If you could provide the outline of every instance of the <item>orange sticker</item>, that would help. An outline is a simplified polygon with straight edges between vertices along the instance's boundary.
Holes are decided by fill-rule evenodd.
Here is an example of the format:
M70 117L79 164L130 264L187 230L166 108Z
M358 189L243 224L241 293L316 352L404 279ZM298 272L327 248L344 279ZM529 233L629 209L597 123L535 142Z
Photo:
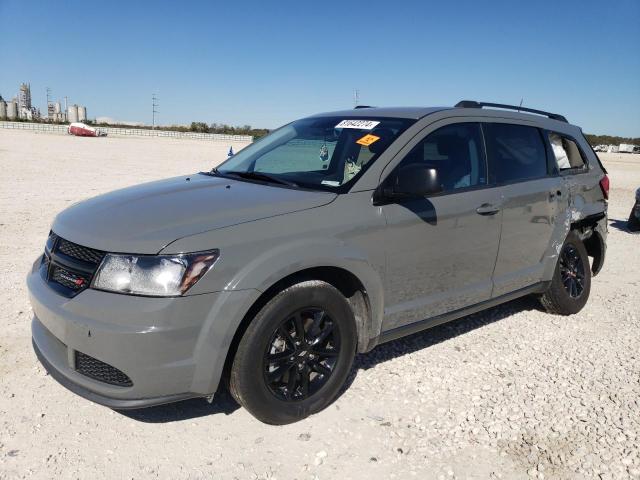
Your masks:
M371 134L367 134L355 142L357 143L364 146L368 146L374 143L380 139L380 137Z

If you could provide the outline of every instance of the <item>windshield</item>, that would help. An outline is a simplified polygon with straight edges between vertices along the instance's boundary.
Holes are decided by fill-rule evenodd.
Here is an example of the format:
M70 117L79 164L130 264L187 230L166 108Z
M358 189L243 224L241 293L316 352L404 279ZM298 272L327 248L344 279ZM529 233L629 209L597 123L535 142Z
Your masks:
M371 117L353 118L331 117L319 117L299 120L287 125L240 151L217 168L217 173L247 180L255 180L300 187L333 191L339 193L347 191L354 182L398 136L412 124L415 120Z

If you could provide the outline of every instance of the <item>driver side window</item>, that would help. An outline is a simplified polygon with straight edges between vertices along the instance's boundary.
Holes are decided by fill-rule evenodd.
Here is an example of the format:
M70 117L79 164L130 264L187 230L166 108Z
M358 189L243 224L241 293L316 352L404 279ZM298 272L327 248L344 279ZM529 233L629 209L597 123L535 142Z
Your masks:
M431 133L420 142L413 149L402 161L400 166L420 164L437 170L443 193L460 189L487 184L486 162L482 145L482 136L479 123L459 123L445 126Z

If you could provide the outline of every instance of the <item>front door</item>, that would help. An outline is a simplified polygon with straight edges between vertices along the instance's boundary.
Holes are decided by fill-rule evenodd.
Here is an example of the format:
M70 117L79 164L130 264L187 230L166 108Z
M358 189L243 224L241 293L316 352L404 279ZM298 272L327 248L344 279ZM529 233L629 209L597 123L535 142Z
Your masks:
M492 275L497 255L501 221L498 190L488 186L487 169L480 126L476 123L457 123L448 125L434 131L421 140L401 162L397 168L412 164L421 163L437 169L443 189L442 193L429 197L395 202L382 207L388 226L386 236L386 280L384 331L456 310L489 299L492 291Z

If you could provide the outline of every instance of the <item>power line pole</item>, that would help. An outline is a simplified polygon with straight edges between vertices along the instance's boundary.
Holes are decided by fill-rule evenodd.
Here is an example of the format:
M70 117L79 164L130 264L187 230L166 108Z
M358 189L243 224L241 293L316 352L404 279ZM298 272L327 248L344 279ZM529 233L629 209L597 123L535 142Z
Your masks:
M156 115L158 112L155 107L158 107L157 98L155 94L152 94L152 129L155 129L155 123Z
M354 107L356 107L359 105L359 101L360 93L358 89L355 89L354 92Z
M50 121L52 120L51 111L52 113L52 108L50 107L51 103L50 96L51 98L51 89L48 87L46 87L46 91L47 115L47 120Z

